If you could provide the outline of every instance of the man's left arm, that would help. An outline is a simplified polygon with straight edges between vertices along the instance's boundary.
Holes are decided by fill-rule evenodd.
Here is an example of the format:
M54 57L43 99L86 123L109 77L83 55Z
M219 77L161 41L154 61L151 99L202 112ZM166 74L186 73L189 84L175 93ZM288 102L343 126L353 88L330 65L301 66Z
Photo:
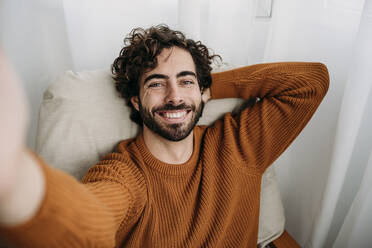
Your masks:
M254 163L263 172L291 143L298 135L308 122L323 99L328 89L329 83L328 71L325 65L320 63L289 62L287 63L273 63L252 65L228 71L212 74L211 99L229 98L260 99L256 104L241 111L239 115L224 120L224 128L225 135L231 135L236 141L240 153L243 159Z

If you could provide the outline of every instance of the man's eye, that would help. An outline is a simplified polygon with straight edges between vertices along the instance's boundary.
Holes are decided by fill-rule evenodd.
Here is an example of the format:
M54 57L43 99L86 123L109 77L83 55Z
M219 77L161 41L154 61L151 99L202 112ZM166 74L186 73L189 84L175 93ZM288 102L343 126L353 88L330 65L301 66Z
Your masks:
M162 84L158 82L156 82L149 84L149 86L147 87L154 88L161 87L162 85Z
M182 82L184 86L185 85L190 85L194 84L194 82L190 80L186 80Z

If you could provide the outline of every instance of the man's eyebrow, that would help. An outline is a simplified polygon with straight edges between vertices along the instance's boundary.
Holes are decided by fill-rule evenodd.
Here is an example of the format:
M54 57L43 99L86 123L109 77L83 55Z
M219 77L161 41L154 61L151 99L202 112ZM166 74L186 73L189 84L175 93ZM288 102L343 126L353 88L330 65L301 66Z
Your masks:
M163 74L152 74L147 77L145 79L143 84L145 85L146 83L147 82L152 79L156 78L157 79L168 79L169 77Z
M150 80L155 78L156 79L168 79L170 78L166 75L162 74L152 74L148 76L145 79L143 84L144 84L145 86L146 82L150 81ZM183 71L179 72L176 76L177 78L189 75L194 76L196 79L196 73L195 73L191 71Z
M178 77L176 78L181 77L189 75L194 76L196 79L196 74L194 72L190 71L184 71L180 72L175 76Z

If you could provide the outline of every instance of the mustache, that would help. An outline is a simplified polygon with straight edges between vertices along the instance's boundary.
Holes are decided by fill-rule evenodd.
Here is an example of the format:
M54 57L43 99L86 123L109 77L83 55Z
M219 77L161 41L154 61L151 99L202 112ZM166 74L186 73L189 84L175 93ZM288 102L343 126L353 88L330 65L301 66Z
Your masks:
M158 111L176 110L192 109L190 110L195 111L196 108L195 105L188 105L184 103L176 106L171 104L167 104L154 108L152 111L153 114Z

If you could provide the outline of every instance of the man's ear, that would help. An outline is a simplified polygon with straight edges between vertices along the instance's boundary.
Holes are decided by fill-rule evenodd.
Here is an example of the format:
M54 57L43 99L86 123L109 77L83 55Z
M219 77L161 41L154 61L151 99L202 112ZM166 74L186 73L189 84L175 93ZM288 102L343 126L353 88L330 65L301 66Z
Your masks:
M137 111L139 111L139 100L138 96L133 96L132 98L131 96L131 100L130 98L132 104Z
M202 100L205 104L209 101L211 97L210 88L205 88L204 90L203 88L202 95Z

